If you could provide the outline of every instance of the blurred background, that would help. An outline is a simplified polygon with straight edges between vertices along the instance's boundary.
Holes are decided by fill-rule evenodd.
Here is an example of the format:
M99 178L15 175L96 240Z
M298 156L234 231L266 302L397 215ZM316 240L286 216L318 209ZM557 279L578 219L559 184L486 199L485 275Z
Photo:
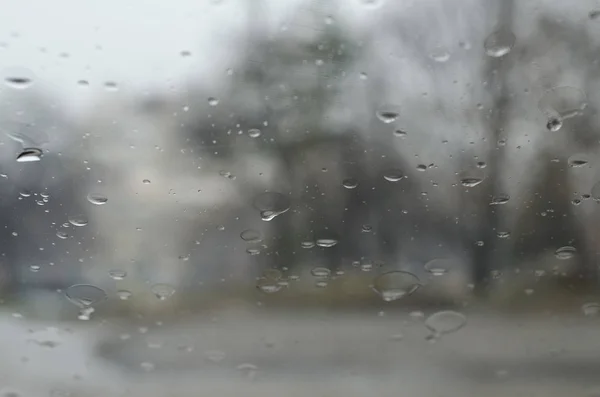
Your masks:
M599 93L600 7L595 1L565 2L554 1L326 0L76 1L3 0L0 15L0 342L5 356L0 368L0 396L185 396L206 393L225 395L392 395L439 396L489 393L521 395L600 395L598 254L600 185Z

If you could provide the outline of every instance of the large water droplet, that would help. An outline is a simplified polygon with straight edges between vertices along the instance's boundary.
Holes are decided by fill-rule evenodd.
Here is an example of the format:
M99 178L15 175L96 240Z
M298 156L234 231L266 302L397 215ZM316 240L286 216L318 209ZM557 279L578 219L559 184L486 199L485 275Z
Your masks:
M460 182L462 186L470 188L475 187L482 183L485 178L485 172L481 169L477 168L471 170L460 172Z
M106 196L96 193L91 193L87 195L87 200L91 203L95 205L103 205L107 203L108 199Z
M26 148L20 153L19 154L16 159L17 162L35 162L40 161L43 154L42 150L38 148Z
M89 307L102 301L107 298L106 292L102 289L93 285L87 284L76 284L69 287L65 290L65 295L67 299L76 305L81 308Z
M394 105L386 105L377 110L376 115L379 120L387 124L392 123L397 120L400 114L399 107Z
M434 259L426 263L424 267L426 271L430 273L435 276L441 276L447 273L457 266L456 265L453 260L449 259L441 258L439 259Z
M112 269L108 271L110 277L115 280L123 280L127 276L127 272L124 270L116 269Z
M344 187L348 189L354 189L358 186L358 182L356 179L352 178L347 178L342 181L343 188Z
M437 336L450 333L457 331L466 325L467 319L465 315L455 311L448 310L444 311L440 311L428 317L425 321L425 326Z
M461 181L462 186L467 187L474 187L478 185L483 182L483 179L482 178L474 177L464 177L466 178L462 178Z
M158 283L151 286L151 290L156 297L160 300L165 300L171 297L175 294L175 287L169 284L165 283Z
M568 159L568 163L570 167L574 168L578 168L586 166L589 162L587 158L584 155L580 154L575 154Z
M262 240L262 237L260 232L256 230L252 229L247 229L243 231L240 234L241 239L247 242L258 242Z
M321 278L329 278L331 274L331 272L328 268L324 267L313 267L315 268L311 269L311 273L314 277Z
M338 240L337 239L329 238L321 238L316 240L316 245L323 248L329 248L334 246L338 244Z
M392 271L379 275L374 279L372 289L380 295L383 300L389 302L394 301L414 293L420 286L420 282L417 276L409 272L403 271Z
M516 39L515 35L509 30L505 29L501 29L488 35L484 42L484 48L487 55L493 57L501 57L509 53L515 45Z
M68 217L68 222L74 226L81 227L88 225L88 219L83 215L72 215Z
M571 246L565 246L558 248L555 252L555 257L561 260L567 260L572 258L576 255L577 251L575 247Z
M290 200L288 196L275 192L266 192L261 194L260 194L254 198L253 203L254 207L259 210L262 220L269 221L286 212L290 209Z
M390 182L397 182L403 179L404 178L404 174L400 169L394 168L393 169L389 169L384 172L384 179Z

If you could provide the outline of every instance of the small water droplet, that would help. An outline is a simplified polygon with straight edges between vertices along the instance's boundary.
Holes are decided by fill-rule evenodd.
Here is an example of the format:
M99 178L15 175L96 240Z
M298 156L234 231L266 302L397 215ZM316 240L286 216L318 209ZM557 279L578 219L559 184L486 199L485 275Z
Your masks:
M505 204L510 200L510 196L506 194L499 194L501 195L494 196L491 201L490 204L491 205L501 205Z
M128 300L131 298L132 294L130 291L126 290L118 290L117 293L117 297L121 300Z
M262 240L262 237L260 232L256 230L252 229L247 229L243 231L240 234L241 239L247 242L258 242Z
M376 115L378 119L384 123L389 124L394 122L399 118L400 112L398 106L392 105L387 105L377 110Z
M145 179L141 182L144 184L151 184L151 181L149 179Z
M409 272L403 271L392 271L379 275L374 279L372 289L379 294L384 301L389 302L394 301L414 293L420 286L420 282L417 276Z
M516 38L514 34L509 30L505 29L501 29L492 33L488 35L484 42L484 49L487 55L493 57L501 57L507 55L511 51L515 44Z
M328 268L322 267L315 267L311 269L311 273L314 277L321 278L329 278L331 274L331 272Z
M509 231L498 231L497 233L497 237L502 239L506 239L510 237L510 235L511 235Z
M356 179L352 178L347 178L342 181L343 188L344 187L348 189L354 189L358 186L358 182Z
M57 237L59 237L61 239L67 239L69 237L68 233L67 233L63 231L57 231L56 233Z
M248 248L247 250L246 248L246 253L252 256L259 255L261 252L261 250L257 248Z
M305 249L309 249L314 247L315 246L315 242L313 241L302 241L301 243L301 247Z
M74 226L78 227L82 227L88 225L88 219L83 215L72 215L68 217L68 222Z
M328 286L328 282L324 280L320 280L315 283L315 286L318 288L326 288Z
M248 136L252 138L256 138L260 137L262 133L261 130L257 129L251 129L249 130L248 131Z
M464 177L466 178L462 178L461 181L462 186L471 188L476 186L483 182L483 180L482 178L472 177Z
M127 272L123 270L117 269L112 269L108 271L110 277L115 280L122 280L126 278L127 274Z
M479 161L479 163L478 161L476 165L477 167L478 168L483 169L487 167L487 164L485 162L481 161Z
M444 311L440 311L429 316L425 321L425 326L437 336L439 336L455 332L462 328L466 325L467 319L464 314L450 310L446 310Z
M567 260L572 258L576 255L577 251L575 247L571 246L565 246L558 248L555 252L555 257L561 260Z
M175 289L172 285L165 283L158 283L151 286L151 290L156 297L160 300L165 300L171 297L175 294L176 290Z
M384 179L390 182L397 182L403 179L404 178L404 174L403 173L400 169L395 168L393 169L389 169L384 172Z
M407 132L401 129L395 129L393 133L394 137L401 138L405 138L407 136Z
M283 288L277 280L270 279L264 278L262 278L257 281L257 288L263 292L269 294L275 293L279 291Z
M38 148L26 148L20 153L19 154L16 159L17 162L35 162L40 161L43 154L42 150Z
M91 204L98 205L103 205L107 203L108 199L106 196L96 193L92 193L88 194L87 199Z
M333 247L338 244L338 240L331 238L321 238L316 240L316 245L323 248L328 248Z
M426 271L430 273L435 276L441 276L447 274L452 268L456 266L453 260L449 259L441 258L439 259L434 259L426 263L424 267Z
M30 271L35 272L39 272L41 270L41 266L39 265L30 265L29 267Z
M220 100L214 97L209 97L208 100L208 104L213 107L218 105Z
M442 47L436 47L431 51L430 56L434 61L439 63L443 63L447 62L450 58L451 56L450 52L446 49Z
M108 91L118 91L119 89L118 83L114 81L106 81L104 84L105 89Z
M583 304L581 308L584 315L588 317L593 317L598 316L599 313L600 315L600 304L596 302L589 302L584 304Z

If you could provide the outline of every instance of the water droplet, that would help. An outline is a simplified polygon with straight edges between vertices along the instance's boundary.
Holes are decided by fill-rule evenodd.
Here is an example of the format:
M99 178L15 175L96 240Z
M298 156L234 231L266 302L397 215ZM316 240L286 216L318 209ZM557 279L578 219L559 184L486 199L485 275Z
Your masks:
M68 222L74 226L78 227L82 227L88 225L88 219L83 215L72 215L68 217Z
M358 182L356 179L352 178L347 178L342 181L343 188L344 187L348 189L354 189L358 186Z
M483 169L487 167L487 164L485 162L481 161L479 161L479 163L478 161L476 165L477 167L478 168Z
M208 104L213 107L218 105L220 100L214 97L209 97L208 100Z
M247 242L258 242L262 240L262 237L260 232L256 230L252 229L247 229L243 231L240 234L241 239Z
M377 110L376 115L379 120L387 124L392 123L399 117L400 113L398 106L392 105L387 105Z
M392 271L379 275L374 279L372 289L379 294L384 301L391 302L409 295L415 292L420 286L420 282L416 275L405 271Z
M172 285L164 283L158 283L151 286L151 290L156 297L160 300L165 300L171 297L175 294L175 289Z
M338 244L338 240L330 238L321 238L316 240L316 245L323 248L328 248L333 247Z
M567 260L572 258L576 255L577 251L575 247L571 246L565 246L558 248L555 252L555 257L561 260Z
M564 120L581 115L587 106L587 99L584 93L577 88L566 86L561 87L556 87L546 91L543 95L538 104L539 108L546 116L549 120L548 125L548 129L552 131L557 131L561 127Z
M104 88L108 91L118 91L119 89L118 83L114 81L106 81L104 84Z
M515 46L516 38L515 36L510 30L502 29L488 35L484 42L484 49L487 55L493 57L501 57L508 54L512 49Z
M150 362L142 362L141 364L140 362L140 367L145 371L149 372L154 370L156 365Z
M69 236L66 232L62 231L57 231L56 233L57 237L59 237L61 239L67 239Z
M95 193L92 193L88 194L87 199L91 204L98 205L103 205L107 203L108 199L106 196L99 194Z
M132 294L130 291L126 290L119 290L118 292L117 290L117 295L120 300L128 300L131 298Z
M26 148L20 153L19 154L16 159L17 162L35 162L40 161L43 154L42 150L38 148Z
M597 19L600 15L600 10L593 10L588 13L588 15L589 19L594 20L592 19Z
M288 196L275 192L266 192L261 194L260 194L254 198L253 203L254 207L260 211L260 214L263 221L270 221L276 217L286 212L290 209L290 200Z
M145 179L141 182L144 184L151 184L151 181L149 179Z
M87 284L76 284L69 287L65 290L65 295L67 299L79 307L82 308L90 307L102 301L107 298L106 292L102 289L93 285Z
M425 326L437 336L439 336L457 331L466 325L467 319L465 315L455 311L448 310L444 311L440 311L428 317L425 321Z
M361 232L365 233L369 233L372 232L373 228L371 225L367 224L363 224L361 228Z
M467 187L474 187L480 184L483 180L482 178L472 177L464 177L466 178L462 178L461 181L462 186Z
M584 315L590 317L594 317L600 314L600 304L596 302L591 302L583 304L581 308Z
M589 162L583 155L577 154L572 156L568 159L568 163L570 167L575 168L579 168L584 166L588 164Z
M249 130L248 131L248 136L252 138L256 138L260 137L262 133L261 130L257 129L251 129Z
M506 194L499 194L501 195L494 196L491 201L490 204L491 205L501 205L505 204L510 200L510 196Z
M508 231L498 231L497 233L497 237L502 239L506 239L510 237L511 233Z
M35 272L39 272L41 270L41 266L39 265L30 265L29 267L30 271Z
M400 138L405 138L407 136L407 132L401 129L396 129L393 133L394 136Z
M417 165L416 169L418 170L416 171L420 171L423 172L427 170L427 165L423 164L418 164L420 165Z
M443 63L448 61L449 60L451 56L450 52L446 49L442 47L437 47L431 51L430 56L435 62Z
M263 292L269 294L275 293L279 291L283 288L277 280L270 279L264 278L262 278L257 281L257 288Z
M562 127L563 124L561 119L557 117L553 117L548 120L546 127L549 131L554 132L559 131Z
M320 280L315 283L315 286L318 288L326 288L328 286L328 282L324 280Z
M435 276L441 276L449 272L455 265L454 260L448 259L443 258L441 259L434 259L426 263L424 267L426 271L430 273Z
M398 169L394 168L395 169L389 169L385 171L384 175L384 179L390 182L397 182L403 179L404 175L402 171Z
M252 256L259 255L261 252L261 250L257 248L248 248L247 250L246 248L246 253Z
M283 276L282 272L280 270L276 269L266 269L263 273L262 277L266 279L273 280L280 280Z
M315 268L311 269L311 273L314 277L321 278L329 278L331 274L331 272L328 268L322 267L313 267Z
M127 276L127 272L123 270L117 269L112 269L108 271L110 277L115 280L122 280Z
M314 247L315 246L315 242L313 241L302 241L301 243L301 247L305 249L309 249Z

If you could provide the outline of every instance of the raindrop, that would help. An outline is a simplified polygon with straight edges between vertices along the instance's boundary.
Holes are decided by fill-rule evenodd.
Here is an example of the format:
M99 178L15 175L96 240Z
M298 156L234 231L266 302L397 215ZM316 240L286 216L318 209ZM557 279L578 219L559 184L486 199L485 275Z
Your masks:
M558 248L555 252L555 257L561 260L567 260L572 258L576 255L577 251L575 247L571 246L565 246Z
M246 251L246 253L252 256L259 255L261 253L260 249L256 248L248 248Z
M393 133L394 136L400 138L405 138L407 136L407 132L401 129L396 129Z
M328 248L333 247L338 244L338 240L330 238L322 238L316 240L316 245L323 248Z
M269 294L275 293L279 291L283 288L279 283L277 280L268 279L264 278L262 278L258 280L257 284L257 288L263 292Z
M141 182L144 184L149 184L152 182L148 179L145 179Z
M329 278L331 273L331 272L328 268L322 267L313 267L315 268L311 269L311 273L314 277L321 278Z
M301 247L305 249L309 249L314 247L315 246L315 242L314 241L310 241L306 240L308 241L302 241L301 243Z
M426 263L424 267L426 271L430 273L435 276L441 276L447 274L454 266L454 261L447 259L434 259Z
M478 168L475 168L470 170L461 172L459 175L461 185L468 188L476 187L484 181L485 177L484 171Z
M208 100L208 104L213 107L218 105L220 100L214 97L209 97Z
M591 302L583 304L581 308L584 315L590 317L594 317L600 314L600 304L596 302Z
M579 168L584 166L588 164L590 162L582 155L577 154L572 156L568 159L568 163L570 167L575 168Z
M102 289L93 285L87 284L76 284L69 287L65 290L65 295L67 299L76 305L81 308L88 308L102 301L107 298L106 292Z
M500 57L506 55L511 51L514 46L516 41L516 36L509 30L503 29L492 33L485 39L484 44L484 49L487 55L495 58Z
M441 63L447 62L450 58L451 56L450 52L446 49L442 47L437 47L430 53L430 57L436 62Z
M478 161L476 165L477 167L478 168L483 169L487 167L487 164L485 162L481 161L479 161L479 163Z
M263 273L263 278L273 280L279 280L281 279L283 275L281 271L277 269L266 269Z
M92 193L88 194L87 199L91 204L98 205L103 205L107 203L108 199L106 196L99 194L95 193Z
M263 221L270 221L276 217L286 212L290 209L290 199L285 195L275 192L266 192L261 194L260 194L254 198L253 203L254 207L260 211L260 214Z
M510 232L508 231L498 231L497 233L497 237L502 239L506 239L510 237Z
M462 186L467 187L474 187L480 184L483 180L482 178L472 177L464 177L466 178L462 178L461 181Z
M352 178L347 178L342 181L343 188L344 187L348 189L354 189L358 186L358 182L356 179Z
M418 164L420 165L417 165L416 169L418 170L416 171L420 171L423 172L427 170L427 165L423 164Z
M57 231L56 235L61 239L67 239L69 236L66 232L62 231Z
M385 171L384 175L384 179L390 182L397 182L403 179L404 175L402 171L398 169L394 168L395 169L389 169Z
M379 294L384 301L389 302L394 301L414 293L420 286L420 282L416 275L405 271L393 271L379 275L374 279L372 289Z
M40 161L43 154L42 150L38 148L26 148L20 153L19 154L16 159L17 162L35 162Z
M258 242L262 240L261 234L259 231L252 229L247 229L243 231L240 234L241 239L247 242Z
M108 271L110 277L115 280L122 280L127 276L127 272L123 270L117 269L112 269Z
M499 194L501 195L494 196L491 201L490 204L491 205L501 205L505 204L510 200L510 196L506 194Z
M260 137L262 133L261 130L257 129L251 129L249 130L248 131L248 136L252 138L256 138Z
M553 117L548 120L546 127L549 131L554 132L559 131L562 127L563 124L561 119L557 117Z
M392 123L398 119L400 113L398 107L393 105L387 105L377 110L376 115L379 120L387 124Z
M68 217L68 222L74 226L78 227L82 227L88 225L88 219L83 215L72 215Z
M132 294L130 291L126 290L119 290L118 292L117 290L117 295L120 300L128 300L131 298Z
M315 286L318 288L326 288L328 286L328 282L324 280L320 280L315 283Z
M37 271L41 270L41 266L39 265L30 265L29 267L30 271L35 272L39 272Z
M440 311L428 317L425 321L425 326L437 336L452 333L457 331L466 325L467 319L465 315L455 311L448 310L444 311Z
M119 87L117 83L114 81L108 81L104 83L104 86L107 91L118 91Z
M176 290L175 289L172 285L164 283L158 283L151 286L151 290L156 297L160 300L165 300L173 296Z

